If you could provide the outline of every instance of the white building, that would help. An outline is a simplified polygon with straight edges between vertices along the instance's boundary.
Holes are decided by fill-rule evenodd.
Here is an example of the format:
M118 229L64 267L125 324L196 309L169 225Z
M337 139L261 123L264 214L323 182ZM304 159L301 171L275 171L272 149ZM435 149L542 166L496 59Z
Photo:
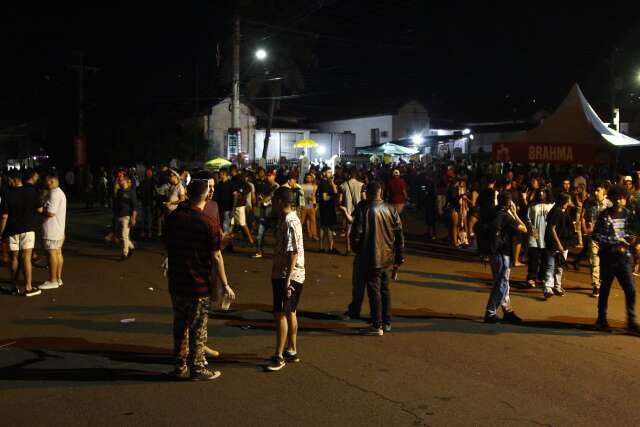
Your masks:
M408 138L415 134L426 135L430 126L430 118L427 110L422 104L416 101L411 101L396 109L392 109L381 114L366 115L336 120L318 122L314 126L321 132L343 133L347 132L355 134L355 146L360 147L388 142L404 138Z
M205 138L209 143L207 155L209 159L217 157L228 157L227 137L228 131L231 126L232 117L231 98L226 98L211 108L211 112L203 117L204 121L203 125ZM251 107L241 101L240 106L240 122L241 136L238 151L246 154L253 153L255 137L256 117Z

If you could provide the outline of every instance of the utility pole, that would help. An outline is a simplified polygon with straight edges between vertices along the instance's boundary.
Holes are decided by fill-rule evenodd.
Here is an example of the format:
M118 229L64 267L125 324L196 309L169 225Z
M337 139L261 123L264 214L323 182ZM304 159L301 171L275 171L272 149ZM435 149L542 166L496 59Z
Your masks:
M240 92L239 88L240 84L240 19L237 13L234 19L234 21L233 52L233 91L232 100L233 104L232 109L232 128L236 128L240 127Z
M234 19L233 48L233 76L232 99L232 108L231 127L228 129L226 141L226 152L227 158L232 159L241 151L240 108L240 21L239 14L236 12Z
M99 70L99 68L87 66L84 63L84 53L80 52L78 54L78 63L76 64L69 65L70 68L76 70L78 75L77 102L78 113L77 132L76 136L74 139L74 166L82 167L86 165L87 161L87 151L85 130L84 117L84 77L86 72Z

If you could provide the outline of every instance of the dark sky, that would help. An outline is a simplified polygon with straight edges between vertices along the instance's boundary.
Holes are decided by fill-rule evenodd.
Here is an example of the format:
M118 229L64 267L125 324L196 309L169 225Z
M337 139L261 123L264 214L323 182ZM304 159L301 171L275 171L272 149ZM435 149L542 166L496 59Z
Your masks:
M283 55L298 55L301 47L314 58L303 71L306 87L298 92L302 97L282 102L282 108L300 112L311 118L344 110L346 106L375 103L394 98L416 98L424 102L434 118L458 120L492 120L523 117L540 108L554 108L577 80L598 109L606 106L610 80L607 59L617 47L616 73L622 78L625 103L638 105L628 93L640 93L640 82L633 80L640 69L640 8L609 2L604 6L564 6L559 3L501 6L480 2L448 2L360 0L288 1L264 0L246 14L242 29L245 70L251 63L248 53L259 45ZM229 89L216 83L224 72L216 66L216 46L229 47L232 2L196 1L175 2L109 2L97 7L88 2L74 9L56 2L43 3L23 2L0 14L2 49L0 120L35 120L54 117L56 121L74 123L75 74L66 66L77 59L76 51L84 51L86 63L101 69L87 76L87 120L103 123L131 120L151 114L177 114L194 110L195 72L198 63L201 106L227 94Z

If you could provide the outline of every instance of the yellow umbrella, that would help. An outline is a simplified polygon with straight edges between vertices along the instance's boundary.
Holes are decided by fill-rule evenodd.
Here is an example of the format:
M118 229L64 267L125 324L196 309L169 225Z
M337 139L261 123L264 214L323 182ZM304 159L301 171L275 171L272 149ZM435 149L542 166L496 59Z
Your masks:
M294 145L294 147L299 148L307 148L316 147L320 145L315 141L311 139L304 139L297 141Z
M232 164L231 162L226 159L222 158L217 158L209 161L205 163L205 166L212 167L219 167L228 166Z

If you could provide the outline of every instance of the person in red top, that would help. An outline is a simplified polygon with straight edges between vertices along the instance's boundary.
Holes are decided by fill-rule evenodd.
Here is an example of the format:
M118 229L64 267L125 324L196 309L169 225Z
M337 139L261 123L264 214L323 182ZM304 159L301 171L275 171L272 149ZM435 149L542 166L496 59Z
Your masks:
M189 202L180 205L175 211L169 214L166 220L164 234L168 255L168 268L169 290L171 297L174 315L174 350L178 359L176 368L172 375L179 379L210 380L220 376L220 372L213 372L206 369L204 354L206 343L206 333L211 294L214 288L210 272L214 270L229 299L235 299L235 294L227 282L220 246L220 234L212 220L203 212L209 191L208 181L202 180L193 180L188 188Z
M395 207L399 214L401 214L403 210L408 199L407 189L407 185L404 179L400 177L400 172L398 169L394 169L392 175L393 175L388 185L388 191L389 203Z

